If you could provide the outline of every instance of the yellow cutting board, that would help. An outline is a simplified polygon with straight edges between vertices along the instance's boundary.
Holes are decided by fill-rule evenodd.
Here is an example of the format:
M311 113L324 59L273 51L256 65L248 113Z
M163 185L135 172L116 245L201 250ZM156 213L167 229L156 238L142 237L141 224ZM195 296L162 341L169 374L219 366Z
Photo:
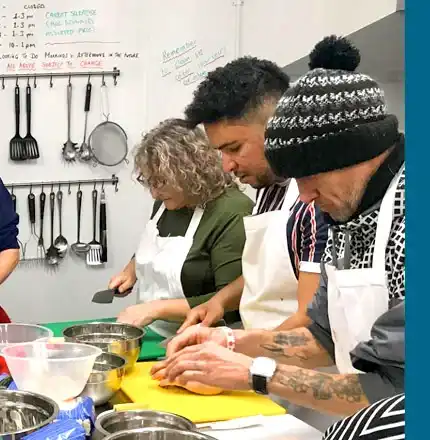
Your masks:
M202 423L229 420L235 418L259 415L269 416L285 414L285 409L266 397L258 395L253 392L226 392L213 396L205 396L197 395L176 387L163 388L158 385L158 381L153 380L149 373L154 362L144 362L137 364L133 372L125 377L122 384L122 390L133 403L140 404L150 410L166 411L180 415L189 419L195 423Z

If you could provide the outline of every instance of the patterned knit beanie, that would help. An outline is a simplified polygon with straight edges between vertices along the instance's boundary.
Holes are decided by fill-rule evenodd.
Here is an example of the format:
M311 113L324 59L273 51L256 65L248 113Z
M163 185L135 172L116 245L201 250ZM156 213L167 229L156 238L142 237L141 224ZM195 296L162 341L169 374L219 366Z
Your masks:
M319 42L311 53L309 65L310 71L295 82L279 101L274 115L269 121L266 132L265 153L271 167L277 176L298 178L348 167L371 159L379 155L394 145L399 137L397 117L387 114L384 94L375 81L367 75L354 72L360 61L360 53L347 39L330 36Z

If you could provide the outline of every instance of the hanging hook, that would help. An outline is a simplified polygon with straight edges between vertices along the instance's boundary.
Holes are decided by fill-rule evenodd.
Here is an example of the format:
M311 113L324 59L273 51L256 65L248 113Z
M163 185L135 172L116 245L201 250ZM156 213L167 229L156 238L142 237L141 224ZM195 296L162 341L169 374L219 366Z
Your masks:
M29 189L30 194L34 193L32 191L32 184L30 184L30 191Z
M68 194L71 195L71 183L69 180L68 187Z
M69 74L69 77L68 84L71 85L71 74Z
M114 67L113 72L114 86L118 85L117 84L117 78L118 72L117 74L117 69L118 68Z
M2 77L2 88L4 91L5 87L5 79L6 78Z
M90 84L91 80L91 74L89 74L88 77L88 84Z
M53 77L51 73L50 78L50 88L53 88Z
M42 181L41 186L41 191L42 193L44 188L44 184Z
M96 190L96 183L98 182L94 181L94 183L93 181L94 185L93 189Z
M19 78L20 77L16 76L16 86L20 85L19 84Z
M103 181L101 187L101 191L103 195L105 193L104 186L105 182Z
M30 77L27 77L27 86L31 85L30 84Z
M33 84L34 88L37 88L37 83L36 76L34 76L34 83Z
M106 84L105 79L105 75L103 72L102 77L102 86L105 86Z
M51 192L55 191L54 190L54 185L52 182L51 187Z
M11 195L14 195L14 186L12 183L11 188Z
M81 183L79 181L78 187L78 191L80 191L81 187Z
M61 182L59 182L58 185L58 191L61 191Z

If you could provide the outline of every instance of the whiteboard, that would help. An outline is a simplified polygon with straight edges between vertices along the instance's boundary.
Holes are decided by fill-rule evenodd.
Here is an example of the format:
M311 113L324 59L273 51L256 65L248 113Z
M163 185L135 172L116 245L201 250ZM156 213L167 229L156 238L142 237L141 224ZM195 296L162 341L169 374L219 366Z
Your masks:
M70 252L55 271L49 271L39 265L22 264L0 288L2 295L0 302L15 320L30 322L45 322L57 320L88 319L113 315L136 298L131 297L103 307L90 303L93 293L106 287L110 277L123 268L133 254L144 224L150 213L152 202L148 193L132 178L132 162L114 167L95 167L81 163L65 164L61 158L61 150L67 137L66 91L68 76L61 78L53 77L53 87L49 87L50 77L38 79L36 88L32 88L32 133L38 141L41 157L33 163L10 162L8 158L9 141L15 132L14 109L14 80L6 80L4 91L0 86L0 114L4 128L0 134L0 142L3 147L0 157L0 176L5 183L58 180L74 180L98 178L109 178L114 172L120 180L118 193L109 185L105 186L108 215L108 262L105 266L91 268ZM144 126L145 81L143 37L136 29L143 12L143 2L139 0L65 0L33 1L11 0L1 2L0 74L15 74L85 72L98 72L118 68L122 72L115 87L111 77L105 78L109 93L111 119L121 125L128 135L130 151L139 140ZM71 137L79 145L83 138L85 89L88 77L71 77L73 87ZM63 185L63 232L70 245L76 241L76 185L68 195L68 186ZM19 236L24 244L30 237L27 208L28 189L15 189L18 211L20 215ZM83 196L82 221L82 240L89 242L92 236L91 186L82 186ZM101 77L93 77L91 81L93 85L91 107L88 123L89 132L103 120L100 105ZM20 79L21 97L21 135L25 135L25 95L26 79ZM44 236L46 248L50 244L49 207L46 203ZM27 252L27 257L36 257L37 251L31 239ZM53 229L58 236L58 209ZM39 188L34 188L38 209ZM43 189L49 196L50 186ZM40 224L37 217L37 233Z
M184 107L192 98L193 91L209 71L230 61L234 58L236 27L234 2L230 0L183 0L179 1L165 0L146 0L144 21L147 43L146 71L148 84L147 99L147 125L152 126L165 118L182 116Z
M1 73L22 73L45 72L110 69L118 65L121 60L140 59L141 41L138 34L130 26L130 20L134 21L142 15L143 3L138 1L94 0L56 1L52 0L36 2L16 0L0 3L1 41Z

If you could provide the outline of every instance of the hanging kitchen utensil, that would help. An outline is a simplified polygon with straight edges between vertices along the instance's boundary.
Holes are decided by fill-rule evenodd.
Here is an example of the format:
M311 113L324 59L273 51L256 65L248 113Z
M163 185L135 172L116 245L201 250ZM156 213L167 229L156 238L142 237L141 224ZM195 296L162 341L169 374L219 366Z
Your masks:
M126 291L122 293L119 292L118 289L108 289L101 291L96 292L93 297L92 300L93 303L104 304L109 304L113 302L114 297L122 297L126 296L130 293L132 292L132 288L131 288Z
M102 188L100 199L100 210L99 219L100 239L100 243L102 247L101 256L101 262L106 264L107 260L107 232L106 209L106 198L104 188Z
M103 82L101 89L101 101L102 113L105 118L105 121L96 126L91 133L89 137L89 146L91 153L93 159L99 164L107 166L114 166L119 164L124 161L128 164L127 156L128 152L127 135L123 128L118 124L109 120L110 115L107 85Z
M12 186L11 200L12 198L13 208L16 214L17 212L17 200L16 196L13 191L13 187ZM17 238L18 243L20 251L21 257L20 259L23 260L25 259L24 247L23 244L19 238Z
M51 244L47 251L46 258L48 264L53 266L58 264L59 260L59 253L57 249L54 244L54 224L55 202L55 192L51 189L50 198L50 217L51 239Z
M93 221L93 237L92 241L88 244L89 248L86 259L86 263L91 266L96 265L101 265L101 259L102 247L100 243L96 240L97 226L96 228L97 210L97 203L98 193L95 187L92 192Z
M81 221L82 199L82 191L79 189L77 192L77 239L76 243L72 244L71 248L76 255L81 256L85 255L88 251L90 246L86 243L82 243L80 240Z
M90 109L92 86L89 78L86 86L85 103L84 110L85 114L84 133L83 141L78 151L78 156L81 161L89 161L91 158L91 151L86 141L87 137L87 130L88 116Z
M38 240L39 238L36 233L36 212L35 197L30 188L30 192L27 198L28 202L28 211L30 226L30 236L26 243L24 245L24 255L27 255L28 246L31 241L34 240L35 242L36 248L37 246Z
M10 144L10 159L13 161L21 161L26 159L25 143L23 139L20 135L20 88L17 81L15 89L14 97L15 101L15 119L16 131L15 136L11 139Z
M26 155L27 159L32 159L32 160L36 159L40 157L38 144L35 138L31 134L31 91L31 87L28 81L26 89L26 111L27 129L27 133L23 140L25 147Z
M44 216L46 199L46 195L42 188L39 198L40 220L40 227L38 243L38 258L40 259L44 259L46 255L46 251L45 250L43 232L44 234Z
M57 238L56 238L54 242L54 246L58 249L59 256L62 258L66 255L68 248L68 243L65 237L63 236L62 231L62 209L63 193L60 188L57 193L57 198L59 217L59 234Z
M69 78L69 82L67 86L67 122L68 138L63 147L62 153L63 157L66 161L71 162L75 160L77 152L76 147L76 143L72 142L71 137L71 115L72 93L72 84Z

